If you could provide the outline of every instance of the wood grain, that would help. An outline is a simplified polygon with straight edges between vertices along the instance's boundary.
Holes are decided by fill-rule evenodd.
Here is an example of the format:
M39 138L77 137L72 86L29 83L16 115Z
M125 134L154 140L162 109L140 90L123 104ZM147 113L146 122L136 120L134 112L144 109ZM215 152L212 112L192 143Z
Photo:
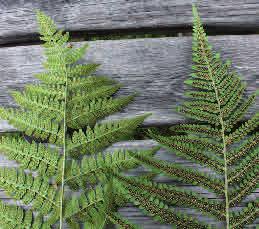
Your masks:
M192 14L191 5L196 1L204 24L217 29L222 26L225 28L234 28L242 31L250 28L254 31L259 28L259 2L256 0L207 0L200 1L186 0L163 0L154 0L150 1L144 0L90 0L86 1L74 0L70 0L66 1L62 0L51 1L41 0L36 1L30 0L10 0L6 1L0 1L0 44L24 41L28 41L38 39L36 35L37 29L35 14L34 10L39 9L43 11L54 19L59 26L69 31L103 31L136 29L140 30L146 28L152 29L155 28L190 28L192 21Z
M120 209L119 212L133 222L137 224L142 225L144 229L155 229L159 228L168 229L172 227L165 225L160 225L152 220L151 218L146 216L139 210L129 203L128 205ZM203 167L181 158L177 156L173 153L165 150L166 149L161 149L156 153L156 158L172 162L202 171L208 174L212 174L212 171ZM158 145L154 141L150 140L144 140L140 141L126 141L117 143L110 147L105 151L110 152L123 148L126 149L148 149ZM189 190L195 191L204 197L215 200L220 200L216 195L207 191L196 186L192 186L181 183L166 177L161 176L155 179L162 182L183 187ZM198 219L208 223L219 228L223 228L223 222L217 222L214 218L206 216L193 209L183 208L176 207L175 210L187 213ZM10 161L5 157L0 155L0 167L15 167L19 166L13 161ZM1 199L10 204L16 204L24 206L21 202L17 202L7 197L3 190L0 190L0 199ZM251 194L246 198L246 201L253 200L259 197L259 188ZM140 167L129 174L136 175L143 174L144 171L147 171L142 167ZM249 228L255 228L257 221L253 224L249 225ZM245 203L241 203L239 206L241 207L245 206Z
M89 42L89 49L82 63L100 63L101 65L96 74L108 76L116 80L124 85L118 95L125 95L136 91L140 93L133 102L121 113L115 114L109 118L114 119L149 112L154 114L145 121L144 125L151 125L174 124L183 121L183 117L175 112L176 105L180 103L184 97L183 95L186 89L183 82L191 72L191 38L187 37L173 38L159 38L120 40L113 41L111 40ZM22 89L24 85L37 81L33 78L33 74L43 71L41 64L43 60L42 55L42 48L36 44L32 46L24 46L4 48L0 48L0 105L8 107L15 105L8 93L11 89ZM257 48L259 41L259 35L249 35L245 36L224 36L208 37L216 50L221 51L223 59L232 58L234 69L239 73L243 75L248 87L248 93L256 90L256 76L259 71L259 51ZM0 122L0 131L8 131L13 129L4 122ZM74 45L80 45L85 42L79 42ZM256 107L255 105L252 111L255 111Z

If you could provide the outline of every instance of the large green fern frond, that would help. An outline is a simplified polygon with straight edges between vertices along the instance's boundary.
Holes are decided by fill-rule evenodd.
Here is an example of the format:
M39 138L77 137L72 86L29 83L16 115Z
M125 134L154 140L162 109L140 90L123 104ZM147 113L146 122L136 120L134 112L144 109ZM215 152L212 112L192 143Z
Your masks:
M63 229L65 221L70 228L79 228L83 225L95 228L103 228L111 222L132 228L133 225L116 213L117 204L109 171L122 171L137 167L140 163L130 155L129 151L121 150L114 152L103 152L106 148L119 141L130 139L136 130L148 115L143 115L121 120L100 122L101 120L114 113L120 111L134 99L135 95L116 97L116 92L121 88L120 84L104 76L97 76L93 74L100 65L95 63L83 64L76 63L85 55L88 45L76 46L68 45L69 34L58 30L53 20L41 12L37 11L40 39L44 42L43 47L45 58L43 65L45 71L34 76L39 79L40 83L26 86L23 92L14 91L10 93L20 108L0 108L0 117L18 129L20 134L0 136L0 150L8 159L17 161L21 168L15 169L0 168L0 187L12 198L20 201L25 205L29 205L27 211L22 207L0 205L0 211L6 211L0 216L1 222L0 228L49 228L55 225ZM142 152L148 155L154 155L154 150Z
M164 205L186 207L198 210L203 214L209 214L215 216L217 221L224 221L224 228L242 228L246 225L252 223L258 216L258 201L248 196L258 187L258 132L258 113L248 120L244 121L244 116L255 100L255 94L249 95L245 92L246 87L236 72L231 70L230 61L223 62L218 53L213 52L205 33L195 5L193 9L194 20L193 35L193 72L190 79L184 82L194 88L185 95L190 99L178 107L178 111L198 122L193 124L179 124L169 129L177 135L169 136L163 136L150 131L149 135L161 145L178 156L200 165L195 169L190 169L178 164L157 159L136 153L130 154L145 166L160 174L171 177L184 183L197 186L213 193L218 199L214 201L201 198L197 192L188 193L187 188L176 188L165 185L134 178L127 178L115 173L115 178L118 182L117 188L130 200L155 219L167 224L177 225L181 228L199 228L204 226L200 223L194 224L190 220L187 224L186 218L175 218L171 211L164 210ZM200 166L207 168L208 175L199 171Z

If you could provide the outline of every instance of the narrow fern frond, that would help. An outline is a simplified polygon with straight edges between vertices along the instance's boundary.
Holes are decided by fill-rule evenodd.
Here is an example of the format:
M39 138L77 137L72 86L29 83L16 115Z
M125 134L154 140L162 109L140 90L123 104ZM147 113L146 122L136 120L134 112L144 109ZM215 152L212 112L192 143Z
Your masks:
M215 103L216 99L214 94L212 93L214 92L205 92L195 91L192 91L184 93L185 96L190 98L195 99L198 101L203 101L208 102Z
M91 75L86 78L75 78L69 79L69 91L73 92L82 91L92 91L101 86L105 86L111 85L116 83L115 81L106 77L100 76L91 76ZM69 75L69 76L78 75L76 74L84 75L88 75L89 70L88 69L88 65L92 66L89 64L87 65L83 65L79 68L76 66L69 71L71 71Z
M133 100L134 96L135 95L130 95L132 96L127 96L113 99L113 98L106 99L108 98L92 100L87 106L82 109L75 108L75 109L72 108L68 118L68 125L72 128L80 129L81 128L87 125L91 127L100 119L106 117L106 116L119 111L127 105Z
M114 80L107 78L108 77L91 76L97 69L100 65L101 64L93 63L90 63L86 64L78 64L69 68L68 67L69 75L68 73L69 80L77 82L77 79L80 83L80 80L84 80L91 84L88 86L92 86L96 87L97 84L95 83L99 82L99 85L105 85L102 83L115 83ZM90 76L86 78L83 77L82 79L82 76ZM73 86L75 84L69 84Z
M220 157L221 155L222 157L222 144L219 143L211 140L210 138L205 138L205 137L197 139L197 138L191 135L170 136L166 137L166 138L162 136L157 135L153 135L152 132L149 132L150 136L153 138L155 138L155 136L160 136L158 137L164 139L168 139L168 141L171 141L176 143L178 142L190 144L194 147L201 150L207 150L214 153Z
M195 145L191 144L190 143L190 138L188 139L184 137L180 139L176 139L168 137L158 136L160 135L151 134L152 138L171 151L175 152L176 154L193 161L198 163L202 165L206 165L212 168L216 171L220 173L224 172L224 164L222 159L211 156L210 156L205 152L198 149Z
M54 22L51 18L46 16L43 12L39 11L37 11L37 15L39 30L40 34L44 34L44 37L42 36L41 38L45 38L44 42L45 41L52 41L54 37L52 36L56 33L57 29L57 28ZM58 40L60 39L57 39L55 36L56 40ZM48 40L46 39L49 38Z
M118 121L108 122L102 124L98 124L92 129L88 128L85 134L82 130L73 133L72 139L68 143L68 153L77 155L84 154L92 154L97 153L114 142L123 140L129 138L135 130L143 121L149 114L145 115L141 115L131 119L126 119Z
M60 87L64 86L65 81L64 74L64 70L59 70L61 71L46 72L38 73L34 75L35 77L36 78L42 81L46 86L47 87Z
M115 93L120 89L120 85L109 85L107 86L101 86L97 89L91 92L83 92L85 91L75 92L70 96L74 97L69 101L68 106L70 108L76 107L77 108L83 107L84 102L86 104L90 102L99 98L108 98Z
M176 211L169 209L169 207L163 202L157 198L155 198L147 193L141 193L133 187L132 186L128 186L126 187L122 185L120 185L119 189L127 198L142 210L148 215L152 216L156 221L161 222L167 224L171 224L181 228L207 228L207 225L204 224L185 215L176 212ZM117 186L119 186L118 183Z
M82 58L85 54L86 50L89 46L88 44L85 44L80 47L75 48L71 49L73 48L66 49L67 53L66 53L67 55L65 57L66 64L71 65L69 64L73 64L75 63Z
M187 109L191 110L193 109L202 111L209 112L217 114L218 112L218 108L216 104L214 103L203 101L202 101L196 100L198 101L190 102L186 102L183 104Z
M246 102L241 103L239 107L233 112L231 114L228 118L225 125L226 125L226 129L230 129L231 128L239 121L240 121L251 106L255 101L255 94L251 96L245 101ZM257 126L258 124L258 114L257 116Z
M207 189L211 190L216 193L221 194L223 193L223 189L224 185L222 181L218 179L215 178L213 179L206 175L202 173L192 169L182 167L181 165L171 163L145 156L139 154L131 153L131 155L141 162L144 166L150 167L156 171L156 170L165 175L187 183L190 183L194 185L200 185Z
M239 147L228 152L227 158L227 162L229 166L236 164L237 162L238 161L244 157L250 152L252 152L252 155L257 154L258 156L259 151L258 147L257 147L259 143L259 134L257 133L251 136L240 145ZM249 155L248 156L249 158Z
M148 193L153 195L160 199L171 206L182 206L192 208L196 208L202 211L206 214L209 213L210 215L218 217L220 219L224 219L224 216L222 215L223 205L216 202L202 197L198 194L194 192L189 191L182 188L178 188L172 185L165 185L167 184L153 182L145 179L137 178L131 178L125 177L115 174L115 176L119 181L128 185L134 186L140 193Z
M208 122L214 125L219 126L219 120L218 115L211 113L207 111L200 110L196 108L197 109L192 109L182 106L184 107L178 107L178 110L176 111L183 113L186 117L193 118L194 118L200 121L210 121Z
M216 128L214 128L208 125L196 124L181 124L174 126L169 129L173 132L182 133L192 134L196 134L200 136L207 137L213 137L217 139L220 138L221 134L220 130Z

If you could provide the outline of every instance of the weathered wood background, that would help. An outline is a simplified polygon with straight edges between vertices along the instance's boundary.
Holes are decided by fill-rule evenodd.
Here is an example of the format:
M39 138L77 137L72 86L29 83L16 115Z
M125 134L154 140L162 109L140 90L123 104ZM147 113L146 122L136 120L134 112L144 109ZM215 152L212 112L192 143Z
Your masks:
M81 42L75 42L75 45L79 45L87 40L86 34L132 34L146 32L150 33L160 31L162 36L164 31L179 33L178 37L145 38L113 40L101 40L88 42L90 47L83 62L93 62L102 64L97 73L98 74L110 76L125 85L119 94L128 94L136 91L140 92L135 101L125 109L122 113L111 116L110 118L124 117L147 112L153 112L152 116L145 121L144 125L151 126L172 125L186 120L174 112L174 107L182 100L185 89L183 82L188 77L191 67L191 39L190 35L192 19L191 4L195 1L187 0L90 0L86 1L74 0L39 1L27 0L0 0L0 105L8 107L15 106L8 92L13 89L22 89L26 83L36 82L32 75L41 71L42 51L38 41L37 29L34 9L41 9L57 22L59 27L71 32L75 36L80 38ZM212 35L209 39L217 51L221 52L223 57L232 59L234 69L241 74L247 83L249 92L254 92L256 88L256 77L259 71L259 13L259 0L205 0L198 2L199 12L206 27ZM134 222L138 223L147 229L166 228L171 227L159 225L133 207L128 207L120 210L125 215ZM115 149L122 146L130 148L148 148L156 144L150 140L137 140L135 141L117 143L111 148ZM162 149L157 156L193 167L194 164L176 157ZM0 119L0 132L7 132L16 130ZM18 166L1 155L0 160L0 166ZM213 225L217 224L212 219L207 218L196 212L191 211L195 216L203 219ZM252 199L259 197L258 190L248 197ZM203 195L214 198L210 193L200 190ZM7 200L4 192L0 190L0 198ZM257 109L257 104L251 109L251 113ZM248 228L256 228L255 223ZM216 225L222 228L222 223Z

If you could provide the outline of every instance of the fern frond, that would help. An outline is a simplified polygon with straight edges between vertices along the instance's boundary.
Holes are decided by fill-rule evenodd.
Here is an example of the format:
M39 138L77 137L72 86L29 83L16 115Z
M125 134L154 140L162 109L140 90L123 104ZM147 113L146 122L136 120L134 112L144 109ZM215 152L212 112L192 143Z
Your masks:
M189 135L182 135L178 136L169 136L166 138L170 141L185 143L190 144L194 147L201 150L206 150L214 153L218 155L218 156L222 156L222 151L223 147L220 143L213 141L209 138L201 138L197 139L196 137ZM152 135L151 134L152 138L156 136ZM163 138L165 138L164 136Z
M73 64L82 58L85 54L86 50L89 46L88 44L85 44L80 47L71 49L72 48L68 48L67 51L65 58L66 64L71 65L69 64Z
M251 96L245 101L246 102L241 103L237 109L233 112L231 114L228 118L225 125L226 125L226 128L229 129L233 127L238 121L240 121L251 106L255 101L255 94ZM258 124L258 114L257 116L257 126Z
M220 138L221 134L220 130L216 128L214 128L208 125L198 124L181 124L174 126L169 129L173 132L177 132L191 134L197 134L198 136L213 137L217 139Z
M49 41L54 40L53 37L54 39L53 35L56 33L57 29L57 28L53 20L49 17L48 17L42 12L38 10L37 12L37 16L39 29L40 34L45 34L43 35L45 36L40 38L45 38L44 42L45 40ZM46 39L49 38L48 40ZM57 38L56 40L58 40Z
M136 129L148 115L142 115L134 118L115 121L98 122L104 118L120 110L133 100L134 95L114 98L115 93L121 88L120 84L104 76L95 76L94 73L99 65L94 63L84 64L77 64L78 60L82 58L89 44L74 48L72 44L68 45L69 34L57 29L52 19L41 12L37 10L37 17L39 26L40 38L44 42L43 47L45 58L42 64L46 71L35 75L42 83L26 86L23 92L12 92L13 97L20 109L8 109L0 108L0 118L6 120L20 131L16 136L6 135L0 137L0 150L12 160L16 160L22 168L15 169L0 169L0 188L5 190L12 198L32 206L30 211L19 210L18 207L11 210L13 222L6 220L6 214L9 214L9 206L5 208L7 213L0 216L4 218L1 222L1 227L8 228L38 228L63 227L65 220L70 228L80 228L83 223L85 227L97 229L105 227L108 222L116 223L133 228L133 225L114 213L118 208L109 171L119 171L134 168L140 163L131 156L128 151L120 150L111 154L102 152L107 147L120 140L128 140L134 133ZM147 155L153 155L154 151L146 151ZM91 154L91 156L80 157L85 154ZM70 155L79 157L72 159Z
M171 177L186 184L198 186L214 193L218 199L212 202L206 199L201 198L194 193L189 193L185 190L144 180L140 178L130 178L114 175L118 182L118 190L141 209L146 209L146 213L167 223L175 224L171 221L167 221L169 215L174 219L172 214L159 207L160 203L172 206L182 206L195 209L204 214L210 214L216 216L216 220L224 221L224 228L242 228L256 218L257 213L253 212L256 208L257 202L252 203L235 215L235 210L246 202L246 198L258 187L258 113L239 126L239 122L244 118L246 113L256 99L256 94L248 96L245 90L246 86L241 80L239 74L232 70L230 61L222 61L219 53L215 53L209 43L196 8L193 6L194 25L193 30L193 62L191 78L184 82L195 89L186 93L188 100L176 110L195 121L195 124L178 124L169 129L178 136L163 136L150 131L149 136L170 151L180 157L201 165L209 169L209 174L202 174L200 166L195 169L188 169L178 164L157 159L135 153L130 153L146 167L151 168L151 171L164 176ZM184 225L185 221L180 216L177 220L179 228L197 228L201 225L192 226Z
M116 83L115 81L106 77L100 76L91 76L91 75L85 78L80 77L80 78L73 77L72 79L69 79L69 88L68 86L69 91L73 92L80 91L89 91L89 92L94 90L101 86L105 86L111 85ZM89 72L89 68L93 68L92 65L96 66L95 67L95 68L100 65L89 64L87 65L83 65L78 67L78 65L71 69L70 72L69 76L71 77L73 76L77 76L77 74L84 75L88 75L90 71Z
M207 152L202 151L193 144L190 144L195 142L194 138L190 137L181 136L175 139L174 137L165 137L153 134L151 134L152 138L168 149L171 150L176 153L176 154L191 160L195 162L197 162L202 165L206 165L213 168L216 171L220 173L224 171L224 164L222 159L211 156L208 156ZM208 144L208 142L203 141L203 146L206 150L210 151L210 150L209 146L214 144ZM200 142L201 144L201 140L196 140Z
M190 183L194 185L200 185L207 189L211 190L219 194L222 194L224 190L223 191L224 183L220 180L215 178L213 179L206 175L198 171L191 169L184 168L183 166L176 164L174 164L142 155L134 153L131 153L131 155L141 162L144 166L150 167L154 170L164 174L165 175L187 183Z
M91 220L92 214L91 216L92 212L90 211L95 211L95 208L104 208L105 200L105 190L102 186L98 186L93 189L88 191L87 195L83 194L82 194L78 197L74 196L71 200L66 203L64 211L64 216L66 220L69 219L73 218L78 220L82 222L84 221Z
M178 109L177 111L182 113L186 116L192 118L194 118L200 121L209 121L209 123L210 123L217 126L219 125L219 120L218 115L211 113L207 111L200 110L196 108L197 109L192 109L182 106L184 107L178 107Z

